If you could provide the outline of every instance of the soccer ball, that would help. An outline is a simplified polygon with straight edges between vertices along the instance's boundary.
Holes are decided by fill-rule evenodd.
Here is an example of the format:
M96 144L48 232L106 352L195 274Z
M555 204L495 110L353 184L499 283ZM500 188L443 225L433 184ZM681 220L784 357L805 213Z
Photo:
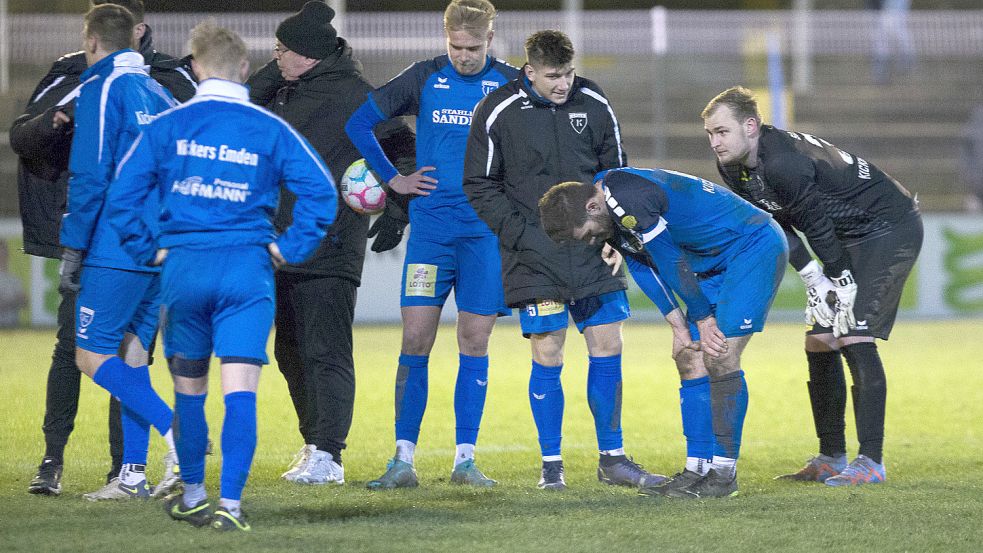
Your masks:
M345 171L342 177L340 185L342 198L349 207L359 213L371 215L379 213L385 208L386 192L378 177L369 167L364 159L359 159L351 164Z

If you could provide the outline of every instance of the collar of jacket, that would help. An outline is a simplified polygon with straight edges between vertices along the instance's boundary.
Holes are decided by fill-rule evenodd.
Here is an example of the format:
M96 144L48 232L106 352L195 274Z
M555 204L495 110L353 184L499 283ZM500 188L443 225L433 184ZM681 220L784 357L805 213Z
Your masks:
M297 79L294 83L305 81L317 81L323 79L346 78L354 74L360 74L362 70L361 63L353 57L352 47L340 36L338 40L339 47L333 52Z
M145 32L141 39L137 50L147 61L148 64L156 52L157 51L153 48L152 37L152 30L149 25L145 25Z
M143 56L131 49L123 49L110 54L95 64L90 67L81 75L81 79L84 81L95 75L120 68L138 68L147 73L148 68L145 64Z
M209 78L199 84L195 97L208 96L219 96L248 102L249 98L248 89L241 84L235 82L217 78Z

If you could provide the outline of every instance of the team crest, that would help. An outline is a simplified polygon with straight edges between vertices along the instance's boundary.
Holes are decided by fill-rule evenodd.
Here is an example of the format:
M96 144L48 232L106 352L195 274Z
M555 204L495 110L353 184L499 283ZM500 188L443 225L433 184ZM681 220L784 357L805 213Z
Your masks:
M626 215L621 219L621 223L625 228L630 229L634 229L637 224L637 220L634 216L630 215Z
M569 113L570 122L573 129L579 134L580 134L586 129L588 124L587 113L580 112L582 113Z
M91 308L80 306L79 311L79 320L80 326L84 329L90 325L94 318L95 312Z
M488 95L500 86L499 82L494 81L482 80L482 91L484 95Z

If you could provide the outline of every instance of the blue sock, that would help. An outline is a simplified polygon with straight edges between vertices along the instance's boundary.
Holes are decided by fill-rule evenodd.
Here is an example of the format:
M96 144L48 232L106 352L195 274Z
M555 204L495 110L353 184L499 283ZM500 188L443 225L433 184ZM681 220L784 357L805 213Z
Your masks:
M456 420L456 444L476 444L487 393L489 356L476 357L459 354L459 367L454 396L454 405Z
M542 456L559 456L561 451L562 429L562 424L564 405L564 397L560 377L562 366L545 366L533 361L529 384L529 399L541 446Z
M622 387L621 354L612 356L604 357L590 356L587 381L587 397L589 406L594 418L597 439L599 450L604 451L623 448L621 421Z
M714 448L714 455L738 460L744 420L748 405L748 392L743 370L725 375L718 379L711 378L711 397L713 426L716 442Z
M703 459L712 459L715 444L711 406L710 381L709 376L699 378L688 380L682 380L679 391L683 433L686 438L687 452L687 457Z
M256 392L239 391L225 395L225 415L221 439L222 455L222 467L220 483L220 495L221 499L241 500L242 491L248 478L257 442Z
M428 366L429 356L401 354L399 358L399 365L397 373L395 393L395 408L396 412L395 431L396 439L417 443L428 397Z
M179 461L182 480L186 483L193 484L200 484L204 482L205 470L205 461L208 437L208 427L205 414L205 401L208 394L196 395L188 395L175 392L175 414L178 422L175 426L175 444Z
M150 384L149 369L145 366L135 368L128 366L120 357L114 356L106 360L97 370L93 378L94 382L107 390L120 401L121 405L131 410L136 416L153 425L162 436L170 430L173 417L173 412L157 394Z
M121 405L121 426L123 434L123 449L122 464L146 464L147 460L149 445L150 424L140 417L128 407Z

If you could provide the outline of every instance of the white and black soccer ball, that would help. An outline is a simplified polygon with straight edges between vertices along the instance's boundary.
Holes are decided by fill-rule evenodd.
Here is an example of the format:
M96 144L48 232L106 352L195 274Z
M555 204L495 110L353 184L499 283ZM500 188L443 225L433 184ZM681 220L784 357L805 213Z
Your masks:
M369 167L364 158L352 163L345 171L342 177L340 185L342 198L348 206L358 213L371 215L379 213L385 208L386 192L379 178Z

